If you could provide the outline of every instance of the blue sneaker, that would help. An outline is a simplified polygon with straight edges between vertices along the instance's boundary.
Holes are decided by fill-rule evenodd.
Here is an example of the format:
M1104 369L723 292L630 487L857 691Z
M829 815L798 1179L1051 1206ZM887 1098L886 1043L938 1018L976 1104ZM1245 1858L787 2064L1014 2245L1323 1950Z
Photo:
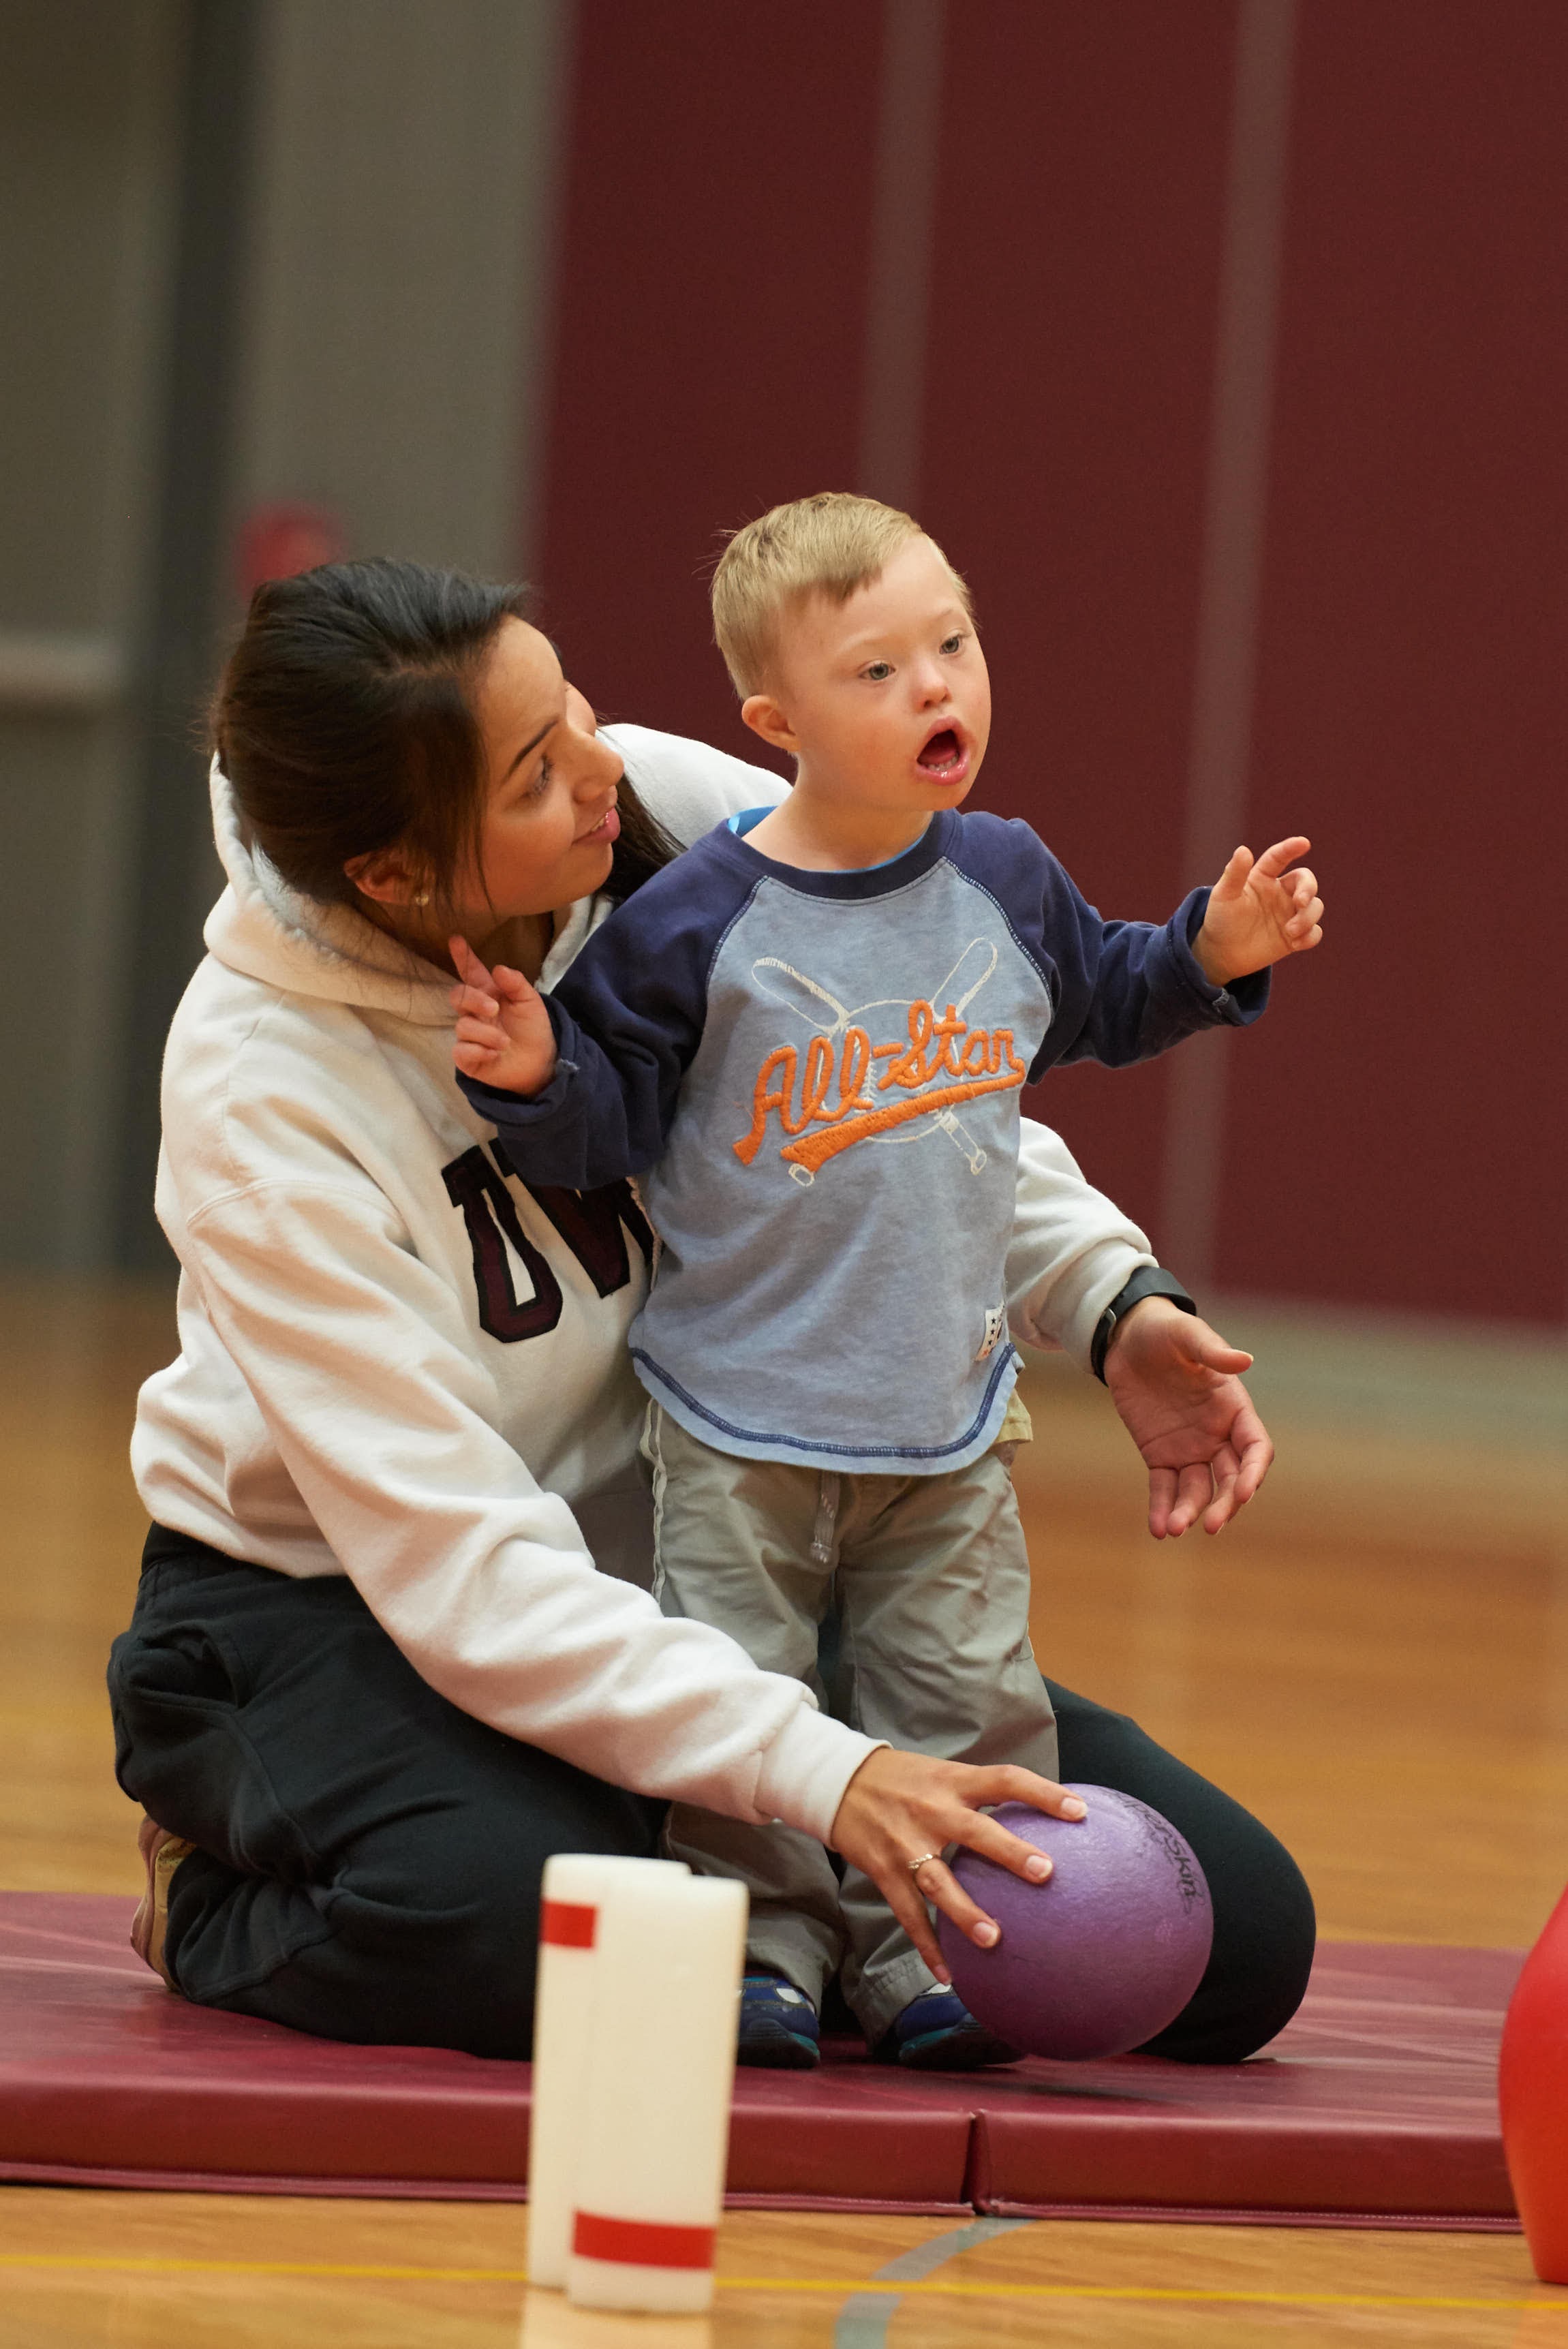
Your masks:
M818 2014L808 1998L785 1978L773 1972L748 1972L742 1982L737 2063L761 2067L805 2069L816 2067L820 2060L820 2029Z
M915 2069L969 2070L1021 2061L1020 2054L969 2013L954 1991L936 1985L910 2002L899 2014L872 2052L876 2060Z

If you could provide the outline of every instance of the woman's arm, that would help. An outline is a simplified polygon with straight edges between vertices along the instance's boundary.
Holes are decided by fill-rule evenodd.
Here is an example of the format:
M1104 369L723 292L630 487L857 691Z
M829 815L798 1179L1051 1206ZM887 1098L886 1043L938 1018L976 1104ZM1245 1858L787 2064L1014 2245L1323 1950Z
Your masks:
M1105 1195L1089 1185L1058 1134L1026 1117L1021 1121L1015 1215L1006 1268L1009 1321L1014 1336L1025 1344L1066 1351L1087 1371L1098 1319L1138 1268L1156 1263L1146 1236Z
M1217 1533L1256 1492L1273 1460L1273 1445L1239 1375L1250 1362L1203 1322L1159 1298L1149 1298L1117 1328L1105 1364L1105 1383L1149 1470L1150 1533L1157 1538L1177 1537L1201 1517L1207 1532ZM1156 1263L1145 1237L1109 1199L1087 1184L1059 1136L1026 1119L1022 1125L1015 1223L1006 1266L1009 1319L1014 1336L1025 1343L1065 1350L1087 1371L1097 1324L1138 1268Z
M949 1841L967 1844L1026 1876L1037 1856L985 1816L982 1806L1016 1798L1056 1813L1071 1807L1059 1786L1022 1771L984 1771L894 1752L819 1713L801 1683L759 1670L727 1635L689 1619L665 1619L645 1591L597 1571L566 1502L542 1490L488 1418L489 1382L451 1290L411 1249L390 1208L353 1185L254 1184L212 1201L191 1217L182 1251L213 1328L253 1392L299 1495L378 1619L427 1682L464 1710L598 1776L653 1795L688 1800L758 1824L779 1819L833 1844L871 1875L945 1979L923 1904L913 1893L908 1864ZM984 1944L995 1930L944 1871L933 1871L932 1898Z
M213 1200L191 1217L182 1251L213 1328L263 1413L278 1452L316 1526L383 1625L428 1682L474 1716L617 1784L761 1821L779 1815L825 1838L847 1783L873 1743L816 1713L798 1682L759 1672L733 1640L704 1625L664 1618L647 1593L597 1571L566 1500L544 1489L494 1423L498 1398L464 1300L418 1253L385 1196L349 1183L254 1183ZM583 1413L602 1414L605 1442L625 1442L621 1414L585 1381ZM561 1380L572 1368L541 1350L539 1377Z

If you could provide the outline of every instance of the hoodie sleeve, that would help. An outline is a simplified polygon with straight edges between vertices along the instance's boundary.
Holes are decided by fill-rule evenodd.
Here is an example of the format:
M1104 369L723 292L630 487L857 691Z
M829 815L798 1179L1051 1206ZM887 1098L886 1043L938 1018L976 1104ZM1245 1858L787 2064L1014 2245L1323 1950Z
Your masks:
M1006 1258L1006 1293L1010 1327L1020 1342L1065 1350L1087 1371L1093 1331L1100 1316L1137 1268L1156 1264L1145 1236L1110 1200L1088 1184L1064 1143L1052 1130L1026 1118L1021 1123L1015 1219Z
M645 1591L597 1571L567 1503L542 1489L494 1423L496 1394L449 1287L416 1254L390 1204L366 1185L257 1180L210 1200L189 1217L182 1253L207 1316L257 1402L283 1462L325 1540L388 1633L429 1684L476 1718L609 1781L648 1795L688 1801L755 1823L779 1818L825 1839L846 1785L876 1743L820 1714L799 1682L761 1671L727 1635L690 1619L665 1619Z

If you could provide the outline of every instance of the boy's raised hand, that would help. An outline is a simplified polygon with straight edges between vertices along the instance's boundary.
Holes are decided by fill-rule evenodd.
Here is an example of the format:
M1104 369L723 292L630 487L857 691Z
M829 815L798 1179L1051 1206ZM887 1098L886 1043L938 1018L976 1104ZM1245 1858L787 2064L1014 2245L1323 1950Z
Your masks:
M1275 843L1255 860L1248 847L1238 846L1211 894L1204 922L1192 946L1193 955L1212 984L1221 987L1292 955L1315 947L1321 941L1323 905L1314 874L1305 867L1286 870L1312 843L1299 835Z
M500 1090L531 1095L543 1089L554 1072L557 1055L552 1027L542 998L521 973L502 965L489 970L466 940L455 936L448 943L459 982L451 991L451 1003L458 1015L453 1047L455 1065L470 1078Z

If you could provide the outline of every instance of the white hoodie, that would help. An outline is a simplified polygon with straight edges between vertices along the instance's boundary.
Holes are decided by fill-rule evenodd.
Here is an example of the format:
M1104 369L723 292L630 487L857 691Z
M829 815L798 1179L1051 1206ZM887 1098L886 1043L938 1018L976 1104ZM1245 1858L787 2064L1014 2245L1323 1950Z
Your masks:
M152 1518L237 1559L299 1577L346 1573L427 1682L475 1716L615 1784L761 1822L778 1817L825 1840L845 1787L874 1742L820 1714L799 1683L759 1671L727 1636L692 1620L664 1619L645 1588L649 1525L634 1458L643 1405L624 1343L645 1291L643 1255L625 1222L576 1253L533 1195L490 1157L491 1135L453 1082L449 982L347 907L325 908L298 897L243 844L226 780L213 770L216 840L230 882L204 932L208 949L172 1023L164 1066L157 1213L180 1260L180 1357L142 1389L131 1454L139 1492ZM1083 1180L1056 1136L1026 1123L1008 1294L1015 1334L1086 1357L1095 1320L1148 1252L1145 1237ZM779 779L700 744L624 726L607 730L648 809L686 844L740 808L778 801ZM576 906L546 963L543 984L558 977L605 906ZM481 1326L480 1257L489 1260L489 1308Z

